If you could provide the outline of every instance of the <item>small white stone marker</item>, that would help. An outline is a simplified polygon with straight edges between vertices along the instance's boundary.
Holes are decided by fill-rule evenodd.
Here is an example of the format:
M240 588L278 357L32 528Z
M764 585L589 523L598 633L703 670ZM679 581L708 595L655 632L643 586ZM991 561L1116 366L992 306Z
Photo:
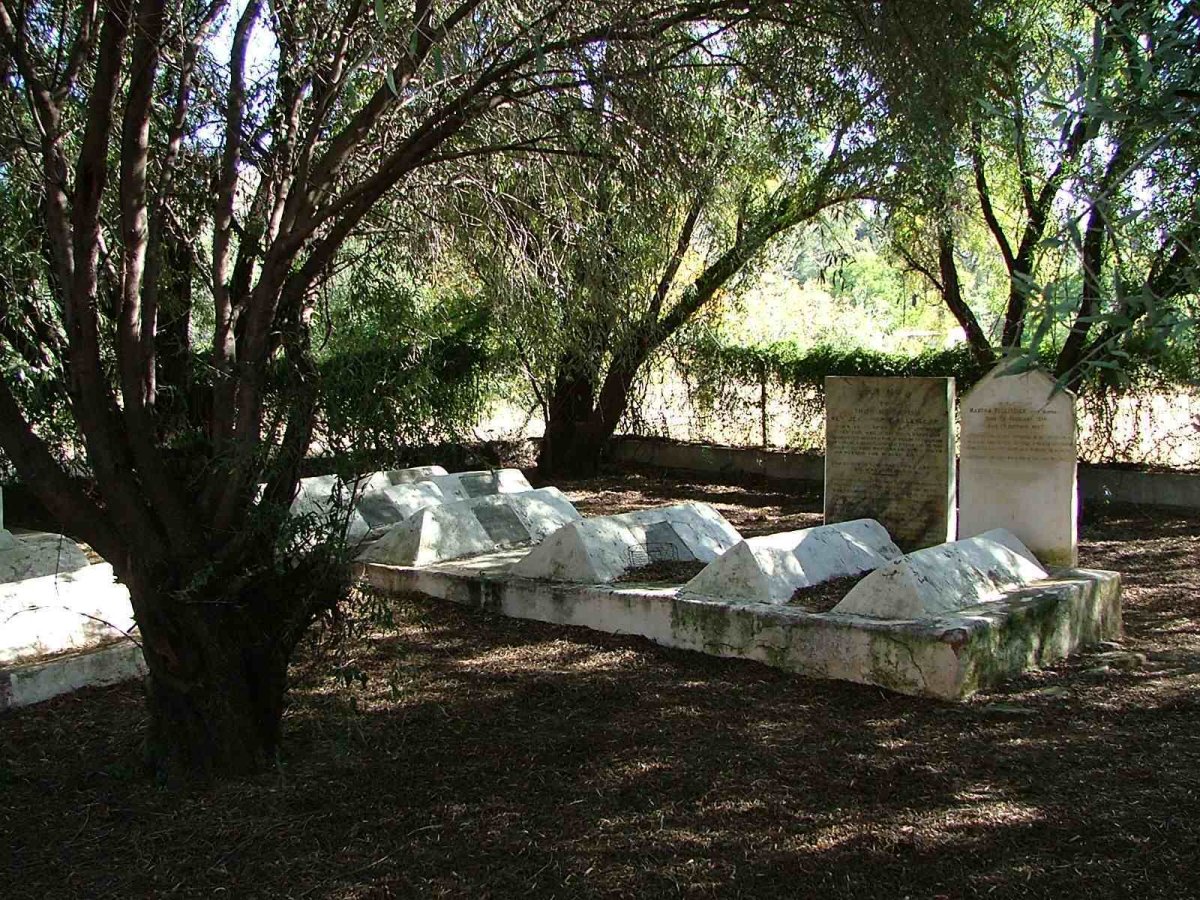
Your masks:
M711 563L681 589L681 594L693 594L734 602L787 603L797 589L816 585L835 579L868 572L900 558L902 554L879 522L868 519L854 521L747 539L738 544Z
M535 579L590 584L612 583L631 569L662 561L689 561L710 562L739 542L741 535L711 506L701 503L684 504L647 509L624 514L583 519L557 531L511 568L511 575Z
M955 533L955 484L953 418L955 393L953 378L830 377L825 378L826 409L825 524L864 518L877 519L902 549L912 550L953 540Z
M1048 574L1014 535L1000 528L974 537L916 551L867 575L833 608L832 612L893 620L914 620L934 618L997 599L1006 591L1046 578Z
M1040 369L1005 375L1011 363L1002 363L986 375L962 400L961 409L959 534L969 537L998 527L1010 530L1047 566L1073 566L1077 564L1077 515L1078 511L1075 395L1058 389L1054 378Z
M416 512L405 521L390 527L378 541L359 556L359 561L401 566L423 566L535 543L580 517L572 504L556 487L512 493L496 494L427 507Z

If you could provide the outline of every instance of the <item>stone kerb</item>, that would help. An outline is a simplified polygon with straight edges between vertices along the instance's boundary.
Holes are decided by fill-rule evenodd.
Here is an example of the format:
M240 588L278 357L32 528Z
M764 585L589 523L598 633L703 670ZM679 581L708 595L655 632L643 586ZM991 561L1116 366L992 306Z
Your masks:
M1048 574L1017 538L1007 531L997 529L974 537L916 551L867 575L833 608L832 613L893 620L917 620L935 618L1000 598L1003 593L1046 578Z
M748 539L738 544L711 563L681 589L681 596L691 594L721 599L728 602L787 603L798 589L817 585L835 579L869 572L900 558L902 554L881 524L870 518Z
M1077 563L1077 522L1078 506L1075 396L1068 391L1058 390L1054 377L1037 369L1008 375L1006 361L991 371L964 397L961 406L959 534L970 537L999 527L1013 532L1045 565L1071 567Z
M740 534L711 506L701 503L686 503L623 514L582 519L558 531L513 566L511 575L533 579L590 584L606 584L617 580L630 571L654 562L675 561L710 562L742 540Z
M512 493L494 494L427 507L415 513L403 522L390 527L379 540L360 555L359 561L401 566L422 566L537 543L562 527L581 518L573 505L556 487Z
M832 376L825 378L826 411L825 524L865 518L878 520L902 549L909 551L953 540L955 533L955 482L953 422L955 391L953 378L848 377Z

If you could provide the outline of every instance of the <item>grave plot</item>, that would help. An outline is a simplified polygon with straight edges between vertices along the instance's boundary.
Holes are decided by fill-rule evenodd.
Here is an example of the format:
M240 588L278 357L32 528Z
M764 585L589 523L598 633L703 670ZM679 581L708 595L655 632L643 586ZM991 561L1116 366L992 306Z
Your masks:
M363 561L395 566L420 566L517 547L527 547L581 517L572 504L560 491L553 487L514 493L496 494L427 507L415 513L403 522L390 527L381 538L358 558Z
M105 563L90 564L76 543L62 535L42 533L14 535L3 529L0 517L0 709L32 704L86 685L108 684L134 677L145 671L140 649L128 638L135 628L128 592L114 580L111 566Z
M697 595L732 602L787 603L799 589L811 587L837 579L869 572L900 558L902 554L883 527L875 520L861 519L848 522L753 538L740 542L713 562L681 588L681 595Z
M375 539L392 525L403 521L421 508L442 503L531 490L531 486L519 469L506 469L450 473L440 466L426 466L377 472L359 477L352 486L334 475L317 476L301 480L298 492L290 507L292 516L313 516L322 527L343 528L347 542L354 545ZM352 509L345 507L353 499Z
M641 513L575 521L533 549L480 550L459 546L464 558L439 562L382 564L367 554L355 569L358 579L386 592L415 592L520 618L642 636L662 645L754 660L798 674L873 684L903 693L954 700L1069 654L1084 645L1121 636L1120 579L1115 572L1064 569L1050 577L1012 535L995 533L902 556L878 523L850 522L807 531L821 533L816 542L793 533L739 543L726 522L728 545L748 548L720 556L688 585L612 584L628 566L624 553L631 546L648 546L645 527L661 509ZM919 599L921 615L914 617L906 599L864 616L865 608L813 612L780 601L792 584L811 578L835 577L841 571L873 569L849 593L874 596L873 582L896 582L933 592L928 559L943 559L941 585L954 601ZM677 519L671 526L678 539L661 541L676 555L689 546ZM628 527L631 520L642 524L642 535ZM409 546L403 558L419 557Z
M633 572L659 564L690 562L709 563L742 539L737 531L709 505L698 503L688 503L577 521L557 531L513 567L512 575L528 578L589 584L612 583Z

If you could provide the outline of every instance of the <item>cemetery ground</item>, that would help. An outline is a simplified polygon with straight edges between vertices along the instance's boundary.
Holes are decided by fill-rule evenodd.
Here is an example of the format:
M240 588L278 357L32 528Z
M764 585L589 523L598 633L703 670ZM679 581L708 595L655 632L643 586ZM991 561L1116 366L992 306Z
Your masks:
M1200 516L1157 508L1088 509L1081 532L1081 564L1123 573L1126 639L955 704L901 696L872 687L795 677L754 663L659 648L648 641L489 615L415 597L390 605L391 620L359 616L337 649L309 646L297 661L283 753L275 770L256 779L178 795L149 785L135 763L144 720L138 684L89 690L0 716L0 896L469 897L849 896L864 897L1195 897L1200 833ZM714 484L644 473L627 473L560 485L587 516L685 500L709 501L747 536L819 524L821 497L775 486Z

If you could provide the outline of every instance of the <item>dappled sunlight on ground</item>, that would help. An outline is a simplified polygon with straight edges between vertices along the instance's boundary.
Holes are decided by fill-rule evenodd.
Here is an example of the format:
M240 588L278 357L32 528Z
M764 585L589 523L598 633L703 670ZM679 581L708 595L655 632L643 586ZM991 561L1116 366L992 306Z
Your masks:
M507 897L812 896L1181 897L1193 890L1200 816L1200 519L1132 509L1106 511L1085 527L1082 564L1127 571L1126 637L1120 665L1101 648L958 705L904 697L869 687L792 677L754 663L663 649L639 639L510 619L410 597L394 603L394 628L367 629L339 653L299 659L281 764L259 778L177 797L142 782L136 763L143 714L137 685L87 691L0 718L0 842L9 858L0 871L0 897L52 896ZM589 515L684 499L711 499L741 528L774 531L813 525L820 515L814 498L750 486L716 486L637 475L569 486Z

